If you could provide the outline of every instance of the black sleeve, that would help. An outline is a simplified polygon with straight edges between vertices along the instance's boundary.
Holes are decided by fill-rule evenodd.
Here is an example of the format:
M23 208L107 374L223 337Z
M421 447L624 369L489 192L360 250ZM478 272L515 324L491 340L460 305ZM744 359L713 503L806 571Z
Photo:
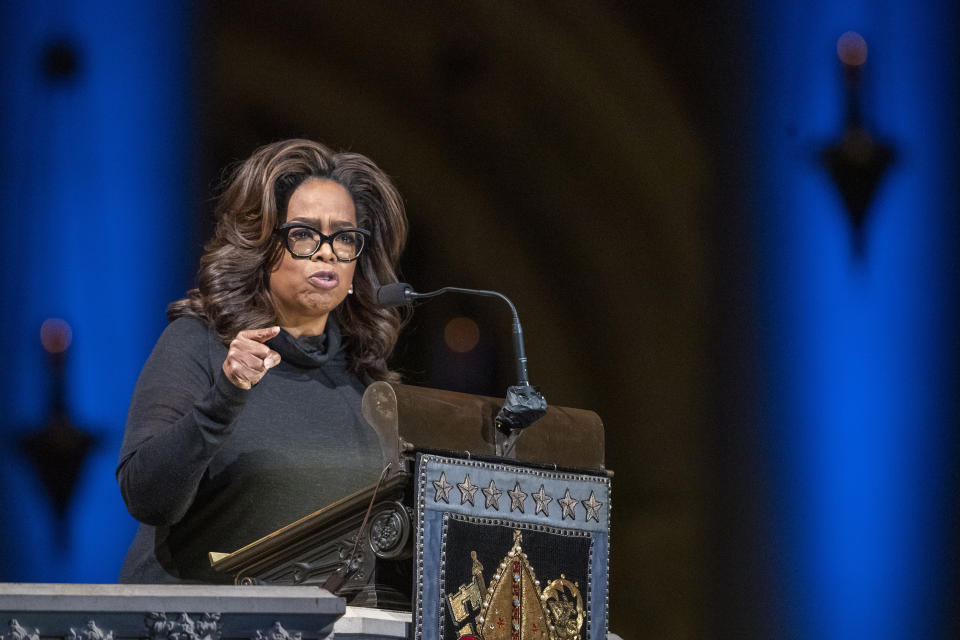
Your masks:
M231 431L233 422L243 408L248 392L233 385L221 371L224 349L219 362L213 365L211 349L212 339L206 326L197 319L181 318L170 324L159 339L140 374L130 405L117 473L118 482L129 512L139 521L155 526L175 524L189 509L209 463Z

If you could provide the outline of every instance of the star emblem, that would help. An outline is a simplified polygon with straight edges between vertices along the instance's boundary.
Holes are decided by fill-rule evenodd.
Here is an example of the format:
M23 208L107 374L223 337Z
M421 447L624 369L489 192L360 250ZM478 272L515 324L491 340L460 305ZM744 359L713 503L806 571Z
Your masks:
M499 499L503 492L503 491L497 488L492 478L487 488L483 488L482 491L485 497L485 508L490 509L492 506L495 510L499 510Z
M518 510L522 513L524 513L524 503L528 494L523 492L518 482L516 482L514 489L507 492L511 500L510 511Z
M538 492L533 494L532 495L536 502L535 511L535 515L542 512L545 516L549 517L548 509L548 505L553 499L547 495L544 489L544 485L541 486Z
M463 483L458 483L457 486L461 493L461 505L469 501L471 505L475 506L474 495L479 487L472 484L469 474L466 474L465 479Z
M436 490L435 498L435 502L439 502L441 499L445 502L449 504L449 493L454 486L446 482L445 472L443 472L438 480L434 481L433 484Z
M592 518L599 523L599 511L603 504L596 500L594 492L592 490L588 500L581 501L585 508L587 513L586 518L588 520Z
M561 516L564 520L568 515L573 520L575 520L575 508L578 503L576 499L572 498L570 491L567 489L564 497L558 500L558 502L562 507L562 512Z

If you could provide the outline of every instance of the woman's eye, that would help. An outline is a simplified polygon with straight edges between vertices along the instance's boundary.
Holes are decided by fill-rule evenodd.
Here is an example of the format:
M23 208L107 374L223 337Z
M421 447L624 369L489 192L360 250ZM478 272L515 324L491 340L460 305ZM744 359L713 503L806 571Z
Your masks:
M290 230L289 236L292 240L297 241L307 240L311 239L313 234L309 230L300 228Z

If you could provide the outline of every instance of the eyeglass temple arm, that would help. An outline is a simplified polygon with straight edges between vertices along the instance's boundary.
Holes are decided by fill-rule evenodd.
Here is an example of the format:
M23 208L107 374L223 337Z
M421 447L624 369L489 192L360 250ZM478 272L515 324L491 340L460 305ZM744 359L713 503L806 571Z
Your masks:
M509 298L499 292L487 290L482 290L454 287L445 287L434 291L423 293L419 293L407 288L403 293L405 298L412 301L417 299L433 297L448 292L465 293L498 298L507 303L512 313L513 335L513 342L516 359L517 376L519 385L528 386L527 358L525 353L522 328L519 319L518 313L515 306Z

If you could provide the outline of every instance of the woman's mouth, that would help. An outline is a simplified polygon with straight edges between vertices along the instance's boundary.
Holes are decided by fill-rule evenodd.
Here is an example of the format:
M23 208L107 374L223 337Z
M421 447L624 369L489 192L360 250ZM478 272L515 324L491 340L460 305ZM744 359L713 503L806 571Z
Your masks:
M308 281L313 285L319 288L326 289L332 289L337 287L339 282L339 278L335 271L324 270L315 272L308 277Z

